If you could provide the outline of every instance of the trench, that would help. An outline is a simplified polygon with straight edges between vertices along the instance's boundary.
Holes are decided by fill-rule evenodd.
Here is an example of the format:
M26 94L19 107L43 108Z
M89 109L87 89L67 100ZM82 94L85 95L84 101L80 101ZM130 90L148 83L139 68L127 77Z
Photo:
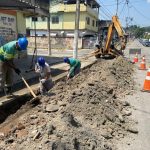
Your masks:
M0 107L0 124L5 123L1 126L4 126L6 121L7 124L13 120L18 118L20 116L27 112L36 106L41 102L39 101L35 101L31 103L31 102L33 98L31 94L29 93L28 93L21 96L16 97L10 101L7 102L1 106ZM66 71L61 69L52 69L52 76L58 76L56 80L55 81L54 80L55 84L61 81L64 81L66 76ZM94 64L97 62L95 62L88 65L81 69L82 70L84 70L90 67ZM36 84L38 79L36 78L30 80L32 81L28 83ZM39 95L38 90L36 90L34 91L37 96ZM24 83L19 83L17 88L18 88Z
M32 99L32 96L28 94L21 96L14 99L6 103L0 107L0 123L3 123L7 118L9 116L15 113L24 105ZM33 107L34 105L35 104L30 104L29 108ZM25 113L27 110L24 112L24 111L21 113Z
M16 118L20 115L21 115L29 110L39 104L39 101L35 101L31 103L30 102L33 98L31 94L30 93L26 94L25 94L21 96L14 96L16 97L6 102L1 106L0 107L0 124L6 121L7 118L11 115L15 114L23 105L27 104L26 109L22 111L17 115L14 117ZM55 76L60 75L58 74L62 74L66 71L58 69L53 70L55 69L52 70L52 75ZM16 84L13 89L13 91L20 89L21 87L26 88L23 82L19 82L21 83ZM30 85L37 84L38 82L38 77L31 79L27 81ZM37 94L35 95L39 95L38 91L33 91ZM56 84L56 81L55 82Z

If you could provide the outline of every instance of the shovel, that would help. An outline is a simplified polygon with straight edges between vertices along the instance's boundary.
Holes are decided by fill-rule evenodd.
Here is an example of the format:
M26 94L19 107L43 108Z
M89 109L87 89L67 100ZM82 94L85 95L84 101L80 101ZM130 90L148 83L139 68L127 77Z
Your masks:
M29 90L33 97L34 98L30 101L33 102L37 100L39 100L39 99L35 94L33 91L24 78L21 74L19 74L21 78L25 84L26 86ZM6 60L7 65L11 68L15 70L15 68L7 61Z
M33 102L34 101L39 100L39 99L35 94L31 88L26 81L22 75L20 75L21 78L30 92L32 94L33 98L31 101Z

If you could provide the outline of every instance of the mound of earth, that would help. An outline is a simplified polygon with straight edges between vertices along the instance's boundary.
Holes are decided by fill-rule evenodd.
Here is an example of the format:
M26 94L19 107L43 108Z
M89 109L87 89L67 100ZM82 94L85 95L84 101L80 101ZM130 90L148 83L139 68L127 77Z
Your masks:
M57 83L47 96L45 96L41 99L41 103L30 111L27 112L9 124L0 129L0 150L36 150L40 149L45 150L116 150L115 142L129 134L128 132L137 133L137 130L133 128L135 122L129 119L131 112L128 111L130 104L125 101L121 101L119 100L127 94L130 94L134 87L133 77L133 65L121 57L113 60L100 60L91 67L84 70L73 79L66 81L65 80Z

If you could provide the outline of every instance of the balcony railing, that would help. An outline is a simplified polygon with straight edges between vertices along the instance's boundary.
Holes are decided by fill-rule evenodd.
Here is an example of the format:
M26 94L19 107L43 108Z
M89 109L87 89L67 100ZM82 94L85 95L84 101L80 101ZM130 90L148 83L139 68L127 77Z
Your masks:
M66 5L62 4L58 4L58 5L53 6L50 8L50 12L52 13L63 12L75 12L76 10L76 4ZM88 6L83 5L85 4L80 4L80 12L84 12L87 11L88 12L92 15L96 17L98 17L98 11L95 10Z
M0 0L0 8L4 9L3 8L13 9L18 10L16 9L23 10L25 12L33 12L34 8L38 14L47 15L48 15L49 11L49 0Z

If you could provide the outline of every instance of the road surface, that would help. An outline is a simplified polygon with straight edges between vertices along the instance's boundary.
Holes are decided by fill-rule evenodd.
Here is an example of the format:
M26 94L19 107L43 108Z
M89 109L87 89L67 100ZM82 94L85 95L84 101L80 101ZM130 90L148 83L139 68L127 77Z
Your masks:
M132 107L132 114L131 118L135 119L137 122L137 128L139 132L137 135L130 135L129 139L128 137L126 138L118 144L118 146L119 150L150 150L150 93L140 91L143 88L144 82L146 75L147 71L138 70L139 63L135 65L136 67L135 72L134 79L136 83L135 87L135 91L133 95L130 95L126 96L124 100L129 101ZM133 48L141 48L142 50L142 55L145 55L146 57L146 61L147 67L149 66L150 62L150 47L145 47L141 45L138 41L135 41L129 45L128 48L128 49ZM126 55L128 58L128 51L126 51Z

